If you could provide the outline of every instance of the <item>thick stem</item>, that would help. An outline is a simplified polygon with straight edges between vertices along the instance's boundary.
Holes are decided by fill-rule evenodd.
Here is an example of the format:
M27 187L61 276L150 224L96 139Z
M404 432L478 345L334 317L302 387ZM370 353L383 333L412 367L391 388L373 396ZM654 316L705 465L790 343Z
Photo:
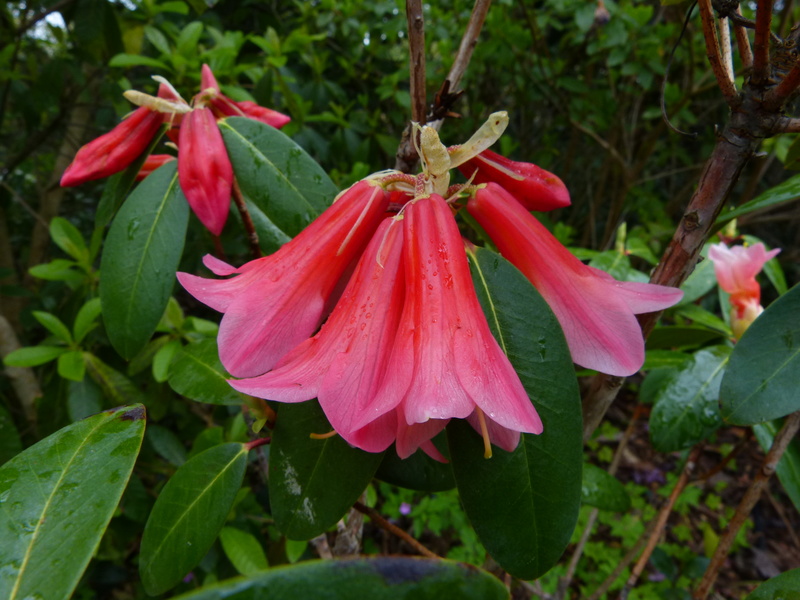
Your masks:
M800 61L798 61L776 87L769 90L764 97L764 109L771 111L778 110L784 103L800 86Z
M753 73L750 79L754 85L763 85L767 83L770 75L769 45L771 32L772 12L772 0L759 0L756 15L756 27L753 51Z
M735 513L722 537L701 581L694 593L695 600L703 600L707 597L728 554L738 532L748 517L775 470L780 459L800 427L800 411L792 414L785 420L783 426L774 439L772 447L764 459L758 472L737 508Z
M251 252L254 259L262 258L262 254L257 233L237 180L234 177L232 191L232 196L242 219L243 226L247 234Z

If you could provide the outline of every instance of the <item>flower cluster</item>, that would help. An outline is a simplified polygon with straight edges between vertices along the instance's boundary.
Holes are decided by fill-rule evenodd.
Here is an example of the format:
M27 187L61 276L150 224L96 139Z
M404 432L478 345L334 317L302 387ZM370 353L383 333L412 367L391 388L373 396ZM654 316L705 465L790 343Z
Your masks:
M762 242L747 246L728 247L724 242L710 246L708 256L713 261L716 276L719 286L730 295L731 312L730 319L734 338L739 339L747 328L764 310L760 303L760 287L755 278L767 262L779 253L781 249L766 250Z
M128 116L114 129L80 148L75 158L65 171L60 182L63 187L77 186L86 182L110 176L127 168L146 150L163 126L167 127L166 135L178 149L178 172L181 189L198 218L211 233L220 235L228 217L234 175L217 121L228 116L240 116L255 119L277 128L283 127L291 119L287 116L249 101L235 102L223 94L210 68L204 64L201 73L201 92L192 99L190 106L167 81L159 77L154 78L160 82L157 98L135 91L126 92L125 97L140 107ZM174 159L171 155L157 154L147 158L136 180L142 179L158 167Z
M419 129L422 173L415 177L395 172L376 173L342 193L309 227L271 256L252 261L237 269L207 255L205 265L219 276L236 275L227 279L207 279L179 272L179 281L196 298L224 314L220 325L219 344L221 361L236 379L229 383L241 392L276 401L299 402L317 397L335 431L352 445L374 453L394 444L403 459L419 448L435 458L442 458L430 440L453 418L466 418L483 437L489 456L491 443L513 451L522 432L541 433L543 424L513 367L491 333L472 284L465 248L453 212L465 196L467 210L490 234L502 253L522 270L550 304L566 332L576 363L616 374L634 373L643 363L643 340L633 314L664 308L680 300L680 291L655 285L620 282L575 260L528 212L528 207L553 208L570 204L568 192L559 178L530 164L515 163L487 151L508 123L506 113L496 113L465 145L445 149L432 127ZM473 181L451 187L449 170L460 166Z

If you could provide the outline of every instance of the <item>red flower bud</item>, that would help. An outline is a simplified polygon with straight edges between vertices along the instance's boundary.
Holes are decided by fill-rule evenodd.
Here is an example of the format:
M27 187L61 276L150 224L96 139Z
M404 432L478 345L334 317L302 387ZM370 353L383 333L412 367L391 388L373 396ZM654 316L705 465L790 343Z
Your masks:
M531 163L513 161L489 150L485 151L458 167L462 174L468 178L474 176L473 183L480 184L492 182L499 184L529 211L547 211L569 206L571 203L568 190L562 181L555 175Z
M174 156L166 154L150 154L147 158L140 169L135 179L138 182L143 180L153 172L165 164L175 160Z

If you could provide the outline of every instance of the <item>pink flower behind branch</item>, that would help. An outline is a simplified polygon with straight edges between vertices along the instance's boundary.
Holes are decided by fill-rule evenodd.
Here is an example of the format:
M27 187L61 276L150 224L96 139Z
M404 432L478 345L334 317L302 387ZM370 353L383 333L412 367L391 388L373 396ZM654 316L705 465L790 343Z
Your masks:
M768 252L761 242L748 246L739 246L729 247L722 243L710 246L708 256L713 261L715 272L719 286L730 295L730 302L733 309L731 316L731 324L734 336L738 339L763 310L760 303L760 286L755 278L767 262L779 253L781 249L774 249Z
M218 340L221 360L228 372L237 377L255 377L268 371L293 348L313 334L331 308L330 303L343 275L360 255L383 217L388 205L388 194L379 186L363 181L350 188L329 208L297 236L272 255L249 262L237 269L211 257L206 257L206 266L219 276L236 274L233 278L222 280L207 279L184 273L177 273L180 282L196 299L223 313Z
M503 256L521 270L548 303L562 327L574 362L584 367L619 376L632 375L644 362L644 343L642 333L634 315L661 310L677 303L682 296L682 291L673 288L651 284L617 281L605 272L583 264L554 238L550 232L506 191L498 185L491 183L479 190L467 204L468 211L488 233Z

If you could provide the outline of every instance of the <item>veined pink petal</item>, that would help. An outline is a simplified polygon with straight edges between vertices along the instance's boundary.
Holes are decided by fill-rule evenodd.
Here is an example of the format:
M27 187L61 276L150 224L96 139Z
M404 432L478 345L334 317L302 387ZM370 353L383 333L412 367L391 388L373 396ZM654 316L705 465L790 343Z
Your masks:
M493 182L500 185L529 211L547 211L571 205L569 193L564 183L555 175L531 163L513 161L487 149L477 156L458 167L464 176L472 179L474 184Z
M420 448L433 459L442 462L446 462L433 444L431 440L445 428L450 419L431 419L423 423L417 423L409 424L404 421L402 414L398 414L398 427L396 437L396 451L401 459L407 458Z
M760 287L755 278L758 273L763 269L764 264L779 253L781 249L774 249L767 252L763 244L759 243L748 246L739 246L729 247L721 243L710 246L708 256L713 261L716 275L720 287L732 296L732 300L740 301L743 305L747 300L754 300L760 303Z
M490 183L467 202L468 211L489 234L502 254L523 272L549 304L562 327L574 361L580 365L613 375L624 376L635 373L642 365L644 358L644 341L634 314L667 308L683 297L680 291L662 286L618 282L609 276L583 264L564 247L506 191L498 185Z
M190 206L203 225L214 235L220 235L227 219L230 205L233 179L233 172L222 137L212 111L207 108L197 108L184 117L179 134L178 172L181 188Z
M542 430L541 422L516 373L490 332L474 290L462 240L449 206L439 195L417 199L406 207L403 218L405 241L403 258L406 276L406 297L388 370L373 409L380 414L396 407L398 411L397 450L401 457L407 456L443 428L449 418L466 418L479 407L495 421L515 430L538 433Z
M254 377L268 371L293 348L314 333L325 315L325 309L342 276L366 246L385 213L388 203L388 194L378 186L363 180L352 187L303 231L274 254L248 263L237 270L238 276L224 280L210 280L179 273L179 281L199 300L225 313L221 323L218 340L221 359L229 373L237 377ZM218 269L226 268L216 263L211 263Z

